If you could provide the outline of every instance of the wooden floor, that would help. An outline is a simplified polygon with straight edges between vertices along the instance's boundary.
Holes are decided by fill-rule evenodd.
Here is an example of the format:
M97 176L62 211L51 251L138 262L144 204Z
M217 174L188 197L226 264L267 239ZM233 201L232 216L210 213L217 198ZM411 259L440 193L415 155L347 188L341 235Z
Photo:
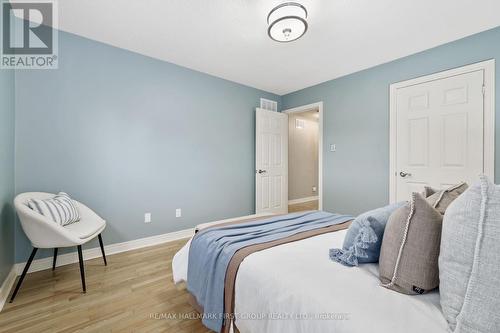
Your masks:
M5 304L4 308L0 313L0 332L55 332L149 332L192 333L211 332L202 325L194 310L187 302L187 292L173 285L171 263L174 254L185 244L186 239L166 244L108 256L108 266L104 266L102 258L91 259L85 262L87 293L82 294L80 276L78 263L59 267L55 271L47 270L28 274L14 302ZM318 209L318 200L289 206L289 212Z
M288 209L289 213L294 212L312 210L317 210L318 208L318 200L313 200L315 201L312 201L301 203L290 205L289 204Z
M209 332L196 317L196 313L188 303L186 291L178 289L172 282L171 262L174 254L185 244L186 240L161 245L109 256L107 268L99 257L85 262L87 285L87 293L82 295L78 264L57 267L55 272L49 270L28 274L14 302L6 304L0 315L0 332L156 332L189 333Z

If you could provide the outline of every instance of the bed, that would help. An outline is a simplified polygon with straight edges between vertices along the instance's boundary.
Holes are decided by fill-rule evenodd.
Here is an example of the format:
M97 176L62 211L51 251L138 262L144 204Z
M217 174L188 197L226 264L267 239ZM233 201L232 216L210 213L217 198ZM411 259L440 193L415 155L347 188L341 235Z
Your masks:
M448 325L441 311L438 291L416 296L405 295L380 287L377 264L366 264L351 268L332 262L328 256L328 249L337 247L341 248L346 229L326 233L272 247L248 255L241 263L237 272L234 285L234 324L240 333L313 332L351 333L358 332L447 332ZM175 256L172 263L174 282L179 283L187 281L191 239ZM218 222L200 226L200 229L211 227Z

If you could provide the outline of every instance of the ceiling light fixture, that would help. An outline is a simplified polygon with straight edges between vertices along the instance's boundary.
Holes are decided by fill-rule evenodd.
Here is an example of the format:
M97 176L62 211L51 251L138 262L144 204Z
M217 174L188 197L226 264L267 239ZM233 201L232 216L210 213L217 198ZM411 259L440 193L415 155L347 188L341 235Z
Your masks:
M268 15L267 19L268 25L268 34L270 38L278 42L290 42L296 40L304 35L308 28L307 20L307 9L302 5L295 2L287 2L279 5L272 9Z

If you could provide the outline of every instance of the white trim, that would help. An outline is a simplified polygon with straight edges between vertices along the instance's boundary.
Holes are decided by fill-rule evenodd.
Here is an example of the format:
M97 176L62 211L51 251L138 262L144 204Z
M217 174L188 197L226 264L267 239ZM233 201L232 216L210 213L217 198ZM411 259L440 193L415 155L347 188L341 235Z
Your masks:
M221 220L197 225L195 228L191 228L169 233L147 237L129 241L107 245L104 246L106 255L110 255L129 251L146 247L153 246L182 239L192 237L196 229L201 229L209 225L229 222L242 219L262 217L272 215L268 213L255 214ZM30 273L52 268L52 257L38 259L33 261L28 272ZM67 254L58 255L57 260L57 267L78 262L77 252L65 253ZM100 247L83 250L84 260L88 260L102 257ZM14 264L13 270L17 276L21 274L25 266L26 262Z
M495 114L496 109L495 102L495 59L493 59L484 63L484 83L485 87L484 104L484 174L488 176L493 183L495 180Z
M190 237L194 234L194 228L148 237L115 244L106 245L105 248L106 255L110 255L147 247ZM28 272L29 273L52 268L52 257L38 259L33 261ZM57 256L57 267L78 262L78 257L76 252L72 252ZM85 260L101 257L101 251L99 247L94 247L83 251L83 255ZM20 276L26 264L25 262L15 264L14 272Z
M322 101L318 102L293 108L281 111L284 113L293 113L304 112L313 109L319 109L318 129L319 127L318 144L318 205L318 209L321 210L323 209L323 114L324 110Z
M390 86L390 158L389 185L390 203L396 202L396 189L397 177L396 172L397 154L396 150L397 136L396 90L402 88L427 82L446 78L480 70L484 70L484 84L485 88L484 105L484 173L494 182L495 156L495 59L489 60L457 68L392 84Z
M174 232L148 237L138 239L125 242L106 245L105 248L106 255L110 255L161 244L191 237L194 235L195 228L191 228ZM5 303L17 277L21 274L27 262L23 262L13 265L11 270L1 287L0 292L0 311ZM52 268L52 257L38 259L33 261L28 272L30 273ZM72 252L57 256L57 267L78 262L78 257L76 252ZM200 229L209 225L228 222L235 220L267 216L273 214L264 213L262 214L256 214L216 221L198 225L196 228ZM83 250L84 260L88 260L101 257L101 251L99 247Z
M288 203L290 205L302 203L308 202L316 200L319 200L319 196L309 196L311 197L306 197L297 199L289 200Z
M2 284L0 288L0 311L2 311L3 307L5 304L7 300L10 293L10 291L14 285L17 276L15 268L15 265L12 265L11 269L9 273Z

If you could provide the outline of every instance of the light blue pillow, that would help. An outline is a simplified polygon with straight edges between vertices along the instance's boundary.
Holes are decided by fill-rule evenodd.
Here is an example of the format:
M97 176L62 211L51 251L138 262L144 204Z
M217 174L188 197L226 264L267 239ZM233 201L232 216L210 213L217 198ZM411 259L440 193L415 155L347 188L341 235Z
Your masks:
M352 223L347 232L342 249L330 249L330 256L331 260L335 261L347 266L358 266L359 263L376 263L379 259L384 230L390 215L397 209L407 203L403 201L366 212L358 216Z
M487 333L500 332L500 291L499 287L500 267L500 185L496 185L490 182L486 176L481 176L479 183L472 186L449 205L444 216L439 259L440 297L442 311L450 326L450 331L464 333L473 333L480 332Z

